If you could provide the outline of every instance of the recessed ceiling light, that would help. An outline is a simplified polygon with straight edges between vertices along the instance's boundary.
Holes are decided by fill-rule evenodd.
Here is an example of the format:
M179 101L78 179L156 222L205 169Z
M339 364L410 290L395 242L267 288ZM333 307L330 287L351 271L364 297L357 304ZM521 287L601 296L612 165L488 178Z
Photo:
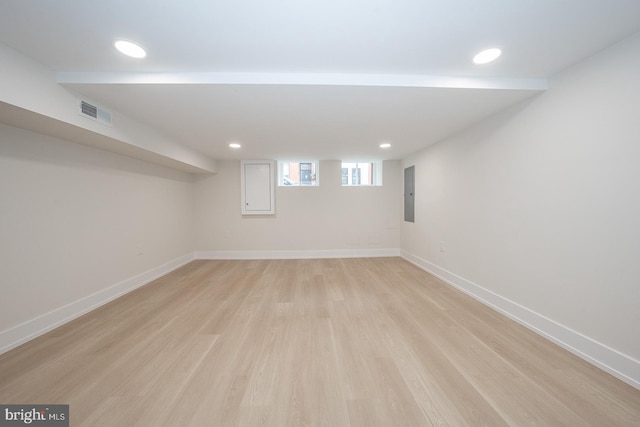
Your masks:
M490 48L480 52L473 58L473 62L480 65L489 63L496 60L501 54L501 49L497 48Z
M231 143L230 142L229 147L235 149L241 148L241 145L238 143Z
M128 56L135 58L142 58L146 57L146 53L144 49L138 45L134 43L127 41L123 40L119 40L114 43L116 49L122 53Z
M386 148L390 148L391 146L391 144L389 143L383 143L379 145L379 147L384 149Z

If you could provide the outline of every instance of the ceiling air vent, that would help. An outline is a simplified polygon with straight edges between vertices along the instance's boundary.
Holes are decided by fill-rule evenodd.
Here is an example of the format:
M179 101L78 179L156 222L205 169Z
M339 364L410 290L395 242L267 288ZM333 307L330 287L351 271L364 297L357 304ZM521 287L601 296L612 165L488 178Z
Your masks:
M80 114L85 117L95 120L106 125L112 126L112 117L111 112L100 107L94 105L84 100L80 100Z

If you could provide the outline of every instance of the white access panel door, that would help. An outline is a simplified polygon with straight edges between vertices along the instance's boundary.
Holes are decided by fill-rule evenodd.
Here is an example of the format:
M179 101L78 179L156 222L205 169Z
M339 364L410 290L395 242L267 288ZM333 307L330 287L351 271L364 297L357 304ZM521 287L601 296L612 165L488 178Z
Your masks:
M275 214L275 166L274 161L262 160L241 162L242 215L263 214Z

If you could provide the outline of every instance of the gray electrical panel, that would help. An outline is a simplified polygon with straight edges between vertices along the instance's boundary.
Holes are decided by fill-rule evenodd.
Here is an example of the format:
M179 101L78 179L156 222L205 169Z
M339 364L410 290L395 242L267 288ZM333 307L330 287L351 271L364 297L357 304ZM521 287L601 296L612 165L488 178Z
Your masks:
M414 214L415 206L414 202L415 196L415 165L404 169L404 221L409 222L414 222Z

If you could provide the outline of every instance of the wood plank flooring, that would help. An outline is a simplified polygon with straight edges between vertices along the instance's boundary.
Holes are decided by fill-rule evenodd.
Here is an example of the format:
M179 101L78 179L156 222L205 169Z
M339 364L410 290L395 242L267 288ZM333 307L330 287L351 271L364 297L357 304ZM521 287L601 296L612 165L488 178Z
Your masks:
M244 261L197 261L28 343L0 356L0 403L70 403L71 426L484 426L640 426L640 392L576 357L399 258Z

